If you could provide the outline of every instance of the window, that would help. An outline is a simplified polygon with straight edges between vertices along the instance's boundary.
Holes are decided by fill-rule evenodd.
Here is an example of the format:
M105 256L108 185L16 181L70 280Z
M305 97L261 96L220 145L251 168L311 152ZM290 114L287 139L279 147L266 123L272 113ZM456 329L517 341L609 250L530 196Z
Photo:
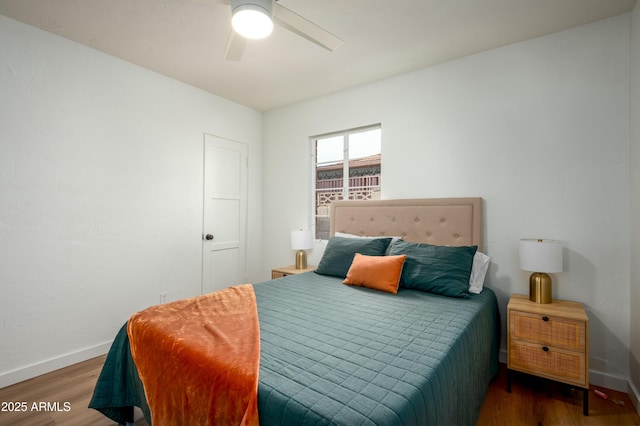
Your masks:
M319 136L312 138L314 157L314 203L315 233L317 239L329 239L329 205L331 201L345 199L360 200L379 199L381 184L381 129L380 125L373 126Z

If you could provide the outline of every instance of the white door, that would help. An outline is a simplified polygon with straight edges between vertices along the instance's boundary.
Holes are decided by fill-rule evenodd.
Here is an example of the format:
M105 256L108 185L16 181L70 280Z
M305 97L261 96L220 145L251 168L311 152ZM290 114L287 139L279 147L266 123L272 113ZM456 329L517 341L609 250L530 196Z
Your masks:
M205 135L204 144L204 195L202 294L243 283L245 274L246 219L247 213L247 145L210 135Z

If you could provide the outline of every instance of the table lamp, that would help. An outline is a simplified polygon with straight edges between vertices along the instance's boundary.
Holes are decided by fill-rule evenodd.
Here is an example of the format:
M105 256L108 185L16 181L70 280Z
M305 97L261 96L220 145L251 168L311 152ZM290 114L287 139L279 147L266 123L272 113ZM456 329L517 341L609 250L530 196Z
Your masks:
M311 231L299 230L291 231L291 246L293 250L297 250L296 254L295 269L303 269L307 268L307 256L305 250L313 248L313 237Z
M530 277L530 300L537 303L552 303L552 281L548 273L553 273L562 272L563 268L562 247L561 241L545 239L522 239L520 242L520 268L524 270L533 272Z

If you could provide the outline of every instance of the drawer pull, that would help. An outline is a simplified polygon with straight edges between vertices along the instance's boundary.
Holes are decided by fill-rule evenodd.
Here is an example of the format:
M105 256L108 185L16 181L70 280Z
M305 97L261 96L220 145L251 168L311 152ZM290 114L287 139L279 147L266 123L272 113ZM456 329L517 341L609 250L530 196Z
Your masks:
M543 316L542 319L542 320L546 322L550 320L549 319L547 316Z
M548 352L549 350L549 348L545 346L543 348L542 346L542 350L545 352Z

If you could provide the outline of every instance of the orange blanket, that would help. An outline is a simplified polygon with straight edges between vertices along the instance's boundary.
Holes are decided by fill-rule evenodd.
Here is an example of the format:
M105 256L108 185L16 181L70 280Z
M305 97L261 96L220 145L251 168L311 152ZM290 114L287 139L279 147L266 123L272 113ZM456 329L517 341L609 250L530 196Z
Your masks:
M128 332L133 357L143 383L151 414L153 426L178 425L258 425L257 391L260 353L260 335L255 294L251 285L245 284L213 293L148 308L133 315L128 322Z

